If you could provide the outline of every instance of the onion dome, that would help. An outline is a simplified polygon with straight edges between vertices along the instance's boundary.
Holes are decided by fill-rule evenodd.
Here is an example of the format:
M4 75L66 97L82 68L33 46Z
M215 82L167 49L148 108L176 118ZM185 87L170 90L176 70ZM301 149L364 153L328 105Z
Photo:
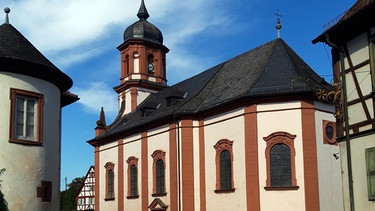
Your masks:
M151 42L158 44L163 44L163 36L160 30L154 25L147 21L147 18L149 18L149 15L144 3L144 0L142 0L140 8L137 15L139 19L139 20L131 25L127 28L126 29L124 33L124 42L134 39L135 40L143 40Z

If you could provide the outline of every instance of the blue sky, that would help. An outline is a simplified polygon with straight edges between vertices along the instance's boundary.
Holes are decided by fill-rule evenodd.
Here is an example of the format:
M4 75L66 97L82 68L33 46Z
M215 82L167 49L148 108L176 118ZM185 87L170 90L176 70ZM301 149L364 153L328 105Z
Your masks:
M0 0L2 7L10 7L10 23L15 27L54 64L73 79L74 84L70 91L79 95L81 100L62 109L62 144L61 187L64 187L64 178L67 177L68 183L75 178L83 176L94 162L93 148L86 141L94 138L94 131L101 107L105 110L108 125L117 114L117 96L112 87L119 85L120 65L120 57L117 48L123 41L123 33L127 26L138 20L136 16L141 0ZM322 32L322 26L342 13L355 3L355 0L317 0L313 1L273 0L195 0L184 1L167 0L144 0L150 16L149 21L158 27L164 35L164 44L171 50L167 55L167 70L168 84L172 85L224 61L276 38L277 34L275 27L277 19L274 13L278 10L281 14L281 37L320 75L324 76L327 81L331 80L331 65L330 48L322 43L314 44L310 42Z

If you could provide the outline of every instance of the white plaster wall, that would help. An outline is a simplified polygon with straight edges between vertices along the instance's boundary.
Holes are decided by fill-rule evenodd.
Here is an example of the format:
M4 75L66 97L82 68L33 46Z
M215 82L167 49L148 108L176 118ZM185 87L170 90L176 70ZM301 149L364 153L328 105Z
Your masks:
M119 142L115 141L114 142L101 146L99 150L100 150L100 155L99 159L100 159L98 168L100 169L99 172L100 175L99 178L100 191L99 196L100 202L99 207L100 205L100 210L117 210L118 206L118 199L119 201L118 194L118 174L119 176L118 167L118 143ZM107 162L111 162L114 163L114 186L115 200L111 200L105 201L105 197L106 189L106 170L104 166L105 166Z
M339 148L338 144L334 145L328 144L323 144L323 136L324 132L323 125L323 120L334 122L336 121L333 115L334 107L326 105L316 102L315 105L318 110L315 112L316 128L316 140L318 165L319 193L320 210L327 210L338 211L344 209L343 204L342 185L341 164L340 159L335 159L333 155L335 153L339 153Z
M142 173L141 168L142 164L141 153L141 143L140 138L142 138L138 135L130 138L125 139L124 142L124 161L123 159L124 167L124 209L127 210L140 210L141 205L141 201ZM140 197L136 199L127 199L128 187L129 186L128 181L128 171L127 173L128 168L127 159L132 156L138 158L138 193Z
M125 110L124 115L130 113L131 111L131 97L130 90L126 90L125 97ZM121 105L122 104L119 104L119 109Z
M137 92L137 106L143 102L150 94L150 91L141 89L138 89Z
M200 202L201 198L200 189L200 165L200 160L199 141L200 143L199 136L199 121L193 121L194 130L193 131L193 161L195 165L194 166L194 209L196 210L200 210Z
M303 161L302 134L300 102L297 101L293 102L261 104L257 105L258 117L258 140L259 178L260 202L262 211L289 210L305 210L304 170ZM282 191L265 191L267 175L265 153L266 143L262 138L278 131L284 131L296 136L294 143L296 153L295 158L295 165L298 190ZM278 203L268 203L274 201L275 201L276 198Z
M58 210L60 201L59 197L60 177L60 131L61 127L60 122L60 91L56 86L46 81L27 76L0 71L0 110L2 114L0 118L1 125L0 130L0 168L6 168L6 172L1 176L3 189L2 190L8 203L9 210ZM43 146L28 146L19 144L9 143L10 111L10 88L15 88L40 93L44 95L43 117ZM42 180L52 182L52 201L49 203L42 203L40 198L36 197L36 188L40 186Z
M205 120L205 132L204 136L205 140L205 152L206 160L205 158L206 180L206 204L208 210L246 210L246 181L245 168L244 133L244 125L243 110L239 109L234 111L215 116ZM214 146L220 139L227 139L233 142L232 148L233 150L233 177L235 192L229 193L215 193L216 187L216 162L215 164L216 152Z
M166 196L158 196L163 203L167 205L170 204L170 162L169 140L168 125L163 127L155 128L155 129L148 131L148 180L149 194L148 205L156 198L152 196L153 192L153 159L151 156L155 150L161 150L165 152L165 188Z
M368 201L367 182L366 168L365 151L368 148L375 147L375 134L370 135L351 140L351 153L353 174L354 194L355 206L355 210L375 210L375 202Z

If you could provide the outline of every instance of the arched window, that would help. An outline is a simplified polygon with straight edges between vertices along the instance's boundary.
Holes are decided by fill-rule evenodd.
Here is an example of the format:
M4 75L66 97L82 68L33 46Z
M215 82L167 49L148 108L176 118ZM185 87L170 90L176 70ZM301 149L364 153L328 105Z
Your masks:
M155 67L154 62L154 56L152 54L148 54L147 58L148 60L147 66L148 70L149 75L150 74L153 74L154 72Z
M165 152L164 152L160 150L157 150L151 155L153 159L153 194L151 195L156 196L162 196L166 195L165 184L165 167L166 169L165 162Z
M270 174L271 186L274 187L280 187L291 186L292 184L291 166L290 151L289 147L285 144L276 144L274 145L273 145L270 151Z
M220 155L220 188L225 190L230 189L232 188L231 183L232 180L231 177L232 168L231 163L231 158L230 154L228 150L223 150Z
M109 170L108 173L108 187L107 185L108 193L108 198L114 198L114 172L111 170Z
M219 193L224 192L233 192L234 190L233 173L233 156L232 147L233 141L225 140L221 140L216 143L214 147L216 150L216 188L215 192Z
M115 198L114 187L115 182L114 179L114 164L111 162L107 162L105 166L104 166L106 170L106 192L105 199L108 200L113 200Z
M125 72L125 76L123 77L125 77L129 74L130 70L130 65L129 61L130 63L129 56L130 55L126 55L125 58L126 68Z
M286 132L275 132L264 138L267 144L265 152L266 158L267 167L267 171L266 190L277 190L284 189L282 190L298 189L295 171L295 155L294 140L296 136L290 134Z
M165 186L164 182L165 182L164 168L164 164L163 160L159 159L156 163L156 194L161 194L165 192L164 188Z
M129 157L127 161L128 165L128 194L127 198L138 198L138 158L137 158L133 156Z
M131 183L129 184L130 186L130 195L132 196L136 196L138 195L137 186L137 167L134 165L133 164L130 168L130 177Z

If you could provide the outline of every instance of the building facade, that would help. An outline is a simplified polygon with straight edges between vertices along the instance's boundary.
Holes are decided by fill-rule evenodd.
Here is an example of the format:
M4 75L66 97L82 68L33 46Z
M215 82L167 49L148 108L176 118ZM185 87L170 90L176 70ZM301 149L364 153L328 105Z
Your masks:
M343 185L345 206L345 210L375 210L375 124L375 106L374 101L375 77L375 1L371 0L358 0L351 8L327 24L323 33L313 40L313 43L323 42L332 47L333 72L337 89L336 91L341 97L337 103L337 122L338 130L337 137L339 144L343 175Z
M282 39L278 38L257 47L172 86L166 86L166 55L169 50L164 46L162 32L148 21L149 15L143 1L138 13L139 20L127 28L124 33L124 43L118 47L121 58L120 85L114 88L119 97L119 115L111 124L107 125L103 108L97 123L95 139L87 141L95 148L95 210L270 210L342 210L341 181L340 161L336 159L339 149L335 137L335 127L334 106L329 105L333 88L313 71ZM276 199L278 203L270 203Z
M94 189L95 187L95 170L94 166L90 166L90 167L84 179L75 196L76 203L77 207L77 210L95 210L95 199L94 201L95 195Z
M59 210L60 202L60 152L61 130L61 109L66 106L78 100L77 96L68 91L72 85L72 80L49 61L16 29L8 21L9 8L5 8L6 20L0 27L0 109L3 113L0 117L0 167L7 169L2 176L2 190L9 210Z

